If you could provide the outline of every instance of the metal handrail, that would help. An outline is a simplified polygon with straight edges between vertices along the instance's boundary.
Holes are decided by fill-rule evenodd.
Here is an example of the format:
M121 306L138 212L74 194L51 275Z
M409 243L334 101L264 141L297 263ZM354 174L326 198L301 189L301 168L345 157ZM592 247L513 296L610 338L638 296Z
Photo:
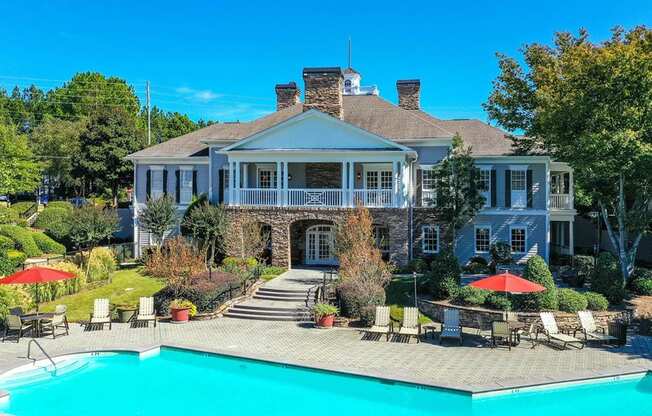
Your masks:
M32 359L36 363L36 359L31 357L31 347L32 343L35 343L41 351L53 365L54 369L53 373L56 375L57 369L56 363L55 363L51 357L44 349L35 339L31 339L28 344L27 353L27 359Z

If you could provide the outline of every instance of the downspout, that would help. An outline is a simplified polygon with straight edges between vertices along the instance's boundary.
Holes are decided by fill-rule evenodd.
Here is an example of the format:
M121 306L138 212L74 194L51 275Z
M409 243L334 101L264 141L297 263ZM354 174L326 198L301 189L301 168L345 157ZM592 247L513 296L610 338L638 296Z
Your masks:
M414 176L414 170L416 158L411 159L409 156L407 157L408 161L409 170L408 177L409 181L408 192L408 232L409 236L408 243L408 260L411 261L413 260L413 254L414 228L413 221L414 217L413 212Z

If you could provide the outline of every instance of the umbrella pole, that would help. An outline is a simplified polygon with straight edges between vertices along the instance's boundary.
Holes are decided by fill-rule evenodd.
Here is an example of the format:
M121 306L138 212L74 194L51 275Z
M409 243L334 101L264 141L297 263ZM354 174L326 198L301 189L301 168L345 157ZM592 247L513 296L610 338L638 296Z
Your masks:
M414 273L413 271L414 289L414 295L415 307L419 308L418 307L417 294L417 275L416 270Z

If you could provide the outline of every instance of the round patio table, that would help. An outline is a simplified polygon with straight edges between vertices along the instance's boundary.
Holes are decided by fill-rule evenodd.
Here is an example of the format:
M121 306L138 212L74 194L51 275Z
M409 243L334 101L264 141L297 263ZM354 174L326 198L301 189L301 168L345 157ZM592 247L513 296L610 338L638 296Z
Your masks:
M523 322L513 321L508 321L508 328L509 326L511 340L510 341L513 345L517 345L520 341L518 333L521 329L522 330L527 327L527 324Z
M41 322L44 320L49 320L54 317L54 313L39 313L37 314L31 314L21 315L20 317L23 322L33 322L35 325L36 338L41 336Z

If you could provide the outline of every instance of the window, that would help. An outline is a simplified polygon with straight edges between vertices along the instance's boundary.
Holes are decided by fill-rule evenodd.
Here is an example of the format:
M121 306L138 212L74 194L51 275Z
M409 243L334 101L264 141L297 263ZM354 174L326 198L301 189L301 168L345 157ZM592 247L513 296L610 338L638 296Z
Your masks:
M422 189L421 202L422 206L434 206L436 203L435 180L434 169L425 169L421 171L422 177Z
M491 232L491 228L488 226L475 226L475 253L488 253L490 248Z
M182 167L179 173L180 186L179 188L180 192L179 201L180 204L188 204L192 201L193 179L193 172L192 168L184 168Z
M380 174L380 185L381 189L386 189L384 190L390 189L391 191L392 187L392 172L390 171L381 171Z
M151 191L150 195L151 199L157 199L163 196L164 192L165 192L164 187L164 167L152 167L150 172L151 178Z
M511 206L515 208L525 208L527 204L527 191L526 193L527 179L526 170L511 170Z
M376 171L367 171L366 174L366 188L369 189L377 189L378 187L378 175L377 177L378 172Z
M373 228L373 235L376 246L380 251L384 254L389 252L389 229L383 226L375 225Z
M519 253L521 254L526 252L526 227L510 227L510 241L511 249L512 253Z
M271 167L258 167L257 172L258 170L257 181L258 179L257 188L268 189L276 187L276 174L275 170Z
M482 168L478 170L478 179L477 186L478 184L478 189L485 200L484 206L491 206L491 170L489 169Z
M431 225L423 225L422 228L422 249L423 253L438 253L439 249L439 227Z

